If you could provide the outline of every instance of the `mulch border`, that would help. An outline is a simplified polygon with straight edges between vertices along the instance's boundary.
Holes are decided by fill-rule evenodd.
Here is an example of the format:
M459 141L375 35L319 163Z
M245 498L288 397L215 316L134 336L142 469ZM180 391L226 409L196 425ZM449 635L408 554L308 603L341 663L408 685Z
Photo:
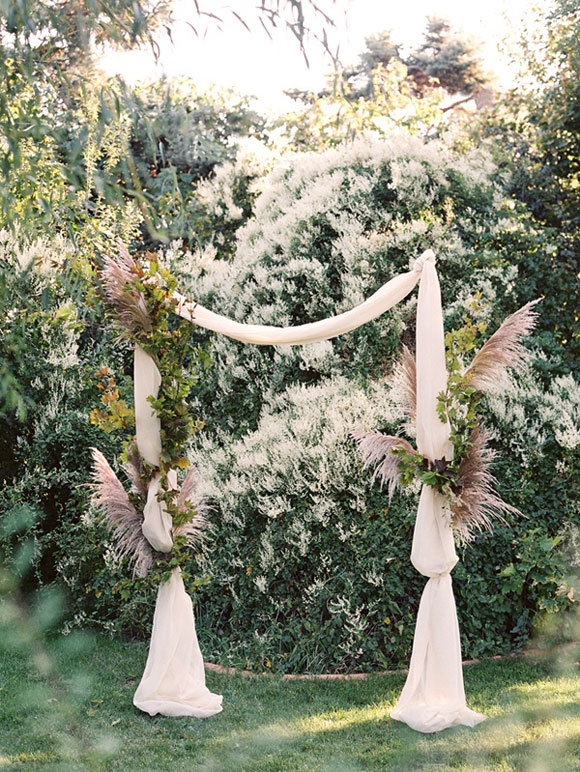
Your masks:
M346 673L294 674L284 674L279 677L283 680L363 680L373 677L408 673L408 669L401 668L392 670L378 671L366 673ZM568 649L576 645L575 643L568 643L549 649L532 648L504 655L496 655L488 658L465 660L461 663L464 667L485 662L514 659L522 657L546 655L560 649ZM209 671L223 674L238 675L249 677L277 676L269 671L257 672L206 662L204 667Z

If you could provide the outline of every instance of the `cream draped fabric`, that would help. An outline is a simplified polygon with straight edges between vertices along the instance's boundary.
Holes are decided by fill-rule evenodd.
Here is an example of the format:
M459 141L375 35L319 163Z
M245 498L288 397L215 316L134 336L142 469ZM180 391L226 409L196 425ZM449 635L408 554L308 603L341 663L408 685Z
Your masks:
M291 327L282 328L265 325L242 324L210 311L199 304L188 302L179 294L175 293L178 303L176 313L202 327L238 340L259 345L301 345L329 339L353 330L365 323L376 318L405 298L415 286L420 278L422 266L425 260L434 258L433 252L429 249L415 263L413 270L395 277L385 284L366 301L347 312L317 322Z
M148 401L149 396L157 398L161 382L161 376L158 369L153 360L140 346L136 344L134 354L134 393L135 405L136 439L139 451L143 459L153 467L157 467L159 463L161 450L160 421L153 411Z
M160 422L148 400L149 395L157 398L161 382L161 376L155 362L140 346L136 345L134 355L134 386L136 437L137 447L143 459L154 468L159 466L161 449ZM165 553L170 552L173 544L171 533L172 524L171 516L167 513L165 503L158 500L157 495L159 488L159 472L153 476L149 485L147 499L144 511L143 534L155 550ZM174 490L177 485L177 475L173 469L168 475L168 481Z
M401 695L391 714L392 718L406 723L420 732L435 732L457 724L472 726L484 720L484 716L467 708L464 690L459 629L450 573L457 561L449 513L445 506L445 499L431 487L423 485L414 529L411 559L414 567L425 576L430 577L424 589L419 608L408 676ZM423 267L418 301L416 338L417 390L417 449L430 459L452 458L449 426L441 421L436 410L438 394L446 388L447 377L440 289L435 265L428 260Z
M192 602L185 589L179 569L174 569L170 579L159 587L156 604L150 646L145 671L134 696L134 706L151 715L208 717L222 711L222 696L211 693L206 687L204 664L196 634ZM157 397L161 382L161 377L155 362L140 346L136 346L134 356L134 386L137 447L142 457L153 466L158 466L161 452L160 423L148 401L149 396ZM156 472L149 485L142 529L144 535L155 550L168 553L172 547L172 521L165 504L157 499L160 483L160 474ZM167 474L169 484L173 489L177 489L177 475L174 469Z
M442 497L425 485L421 494L414 534L411 559L416 569L429 578L420 603L408 680L391 716L422 732L436 731L459 723L472 726L485 718L465 707L459 632L450 574L457 560L452 530ZM417 431L419 450L432 459L450 457L449 428L440 421L436 412L436 396L446 385L441 300L434 253L428 249L415 263L413 269L394 278L363 303L348 312L318 322L287 328L240 323L210 311L176 293L178 303L176 313L202 327L238 340L259 345L298 345L329 339L352 330L379 316L405 298L420 280L417 320ZM221 698L206 691L191 607L178 572L174 572L170 583L159 589L149 657L144 675L134 699L136 705L147 712L168 715L210 715L221 710ZM135 353L135 386L137 441L141 453L151 464L160 457L159 425L146 400L148 394L157 394L160 380L158 371L150 357L137 346ZM163 507L156 504L155 477L148 498L144 532L151 544L165 552L171 540L171 524Z
M145 671L133 699L135 706L151 715L160 714L170 716L191 716L205 718L222 711L222 697L210 692L206 686L204 665L196 634L192 602L185 590L179 568L172 572L170 580L162 584L159 589L154 616L151 643Z

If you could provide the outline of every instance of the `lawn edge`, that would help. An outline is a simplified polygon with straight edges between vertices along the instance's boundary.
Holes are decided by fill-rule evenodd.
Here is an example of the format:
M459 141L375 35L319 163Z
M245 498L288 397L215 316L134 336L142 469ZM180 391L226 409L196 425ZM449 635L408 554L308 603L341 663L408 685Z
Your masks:
M408 668L400 668L390 670L355 673L329 673L307 674L284 674L279 677L283 680L364 680L370 678L398 674L408 674ZM465 667L488 662L499 661L536 656L544 656L562 649L567 649L577 645L573 642L550 648L533 647L504 655L496 655L484 658L464 660L461 664ZM210 671L222 674L239 675L246 677L271 677L277 675L269 671L258 672L226 666L210 662L204 662L205 668Z

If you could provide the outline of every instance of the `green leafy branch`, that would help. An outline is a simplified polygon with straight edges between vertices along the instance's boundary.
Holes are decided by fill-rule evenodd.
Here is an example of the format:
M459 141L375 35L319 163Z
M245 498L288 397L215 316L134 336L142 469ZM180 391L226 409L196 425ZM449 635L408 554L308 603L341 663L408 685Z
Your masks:
M474 430L478 423L478 410L481 398L481 392L472 386L472 375L465 371L464 361L475 349L478 336L486 331L486 324L482 322L476 323L470 316L464 315L464 325L445 334L446 362L448 374L446 389L440 392L437 398L437 413L442 423L450 425L450 441L453 448L453 459L444 458L432 460L420 453L400 445L390 448L389 453L398 460L397 473L401 485L409 486L417 479L451 499L460 492L459 475L460 464L470 450ZM477 294L469 309L474 312L481 309L480 296Z
M448 374L447 385L445 391L440 392L437 398L437 413L442 422L450 425L450 439L453 449L453 460L450 465L450 471L457 473L461 461L469 450L472 433L478 422L478 411L482 393L472 386L470 374L464 372L465 359L475 351L477 337L485 332L487 325L483 322L474 322L472 318L466 315L463 319L464 323L462 327L451 330L445 334L446 362ZM481 310L480 295L478 293L470 306L472 313Z
M173 547L169 553L156 553L154 566L150 573L151 579L162 581L168 578L174 568L180 567L183 571L190 558L190 544L186 535L179 533L179 528L194 520L198 513L192 502L178 503L179 492L173 489L169 477L171 470L185 469L190 465L184 451L191 437L203 428L204 421L191 413L188 398L197 381L193 366L196 361L206 370L212 361L203 347L191 345L192 325L175 314L177 302L174 296L178 280L169 270L161 265L156 254L148 252L138 262L126 255L123 272L114 274L115 287L112 292L114 313L120 319L124 335L139 344L154 361L161 375L161 386L157 395L147 398L160 421L161 454L158 468L151 467L142 460L147 483L156 472L160 472L159 500L163 502L173 522Z
M410 486L416 478L445 495L452 496L458 491L456 482L457 476L453 463L444 459L438 459L432 462L425 456L415 451L411 452L404 447L400 446L392 449L390 453L397 458L401 485Z

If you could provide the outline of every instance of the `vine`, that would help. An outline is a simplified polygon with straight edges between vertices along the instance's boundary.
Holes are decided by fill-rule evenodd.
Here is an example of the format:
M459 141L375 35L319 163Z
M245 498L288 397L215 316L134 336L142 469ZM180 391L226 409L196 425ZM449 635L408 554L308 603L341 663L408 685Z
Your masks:
M463 319L464 323L462 327L447 332L445 336L446 362L448 377L446 390L439 393L437 400L437 412L441 421L450 425L450 439L453 449L453 461L450 468L456 472L460 462L465 456L469 449L473 432L478 423L478 411L483 392L473 387L472 374L469 370L465 371L465 358L474 352L478 335L485 333L487 326L485 322L475 323L471 317L465 315ZM474 313L482 309L479 292L472 302L470 308Z
M450 425L450 440L453 450L453 459L440 458L432 461L425 456L402 445L394 447L389 451L398 460L401 485L408 486L418 479L449 498L460 494L459 475L460 465L472 446L473 433L478 424L478 408L483 394L472 385L472 376L469 370L465 371L465 358L475 350L477 337L486 331L487 325L483 322L475 323L470 316L464 315L463 326L449 331L445 336L445 352L448 377L445 391L440 392L437 397L437 413L442 423ZM470 311L475 312L482 308L479 293L470 306Z

